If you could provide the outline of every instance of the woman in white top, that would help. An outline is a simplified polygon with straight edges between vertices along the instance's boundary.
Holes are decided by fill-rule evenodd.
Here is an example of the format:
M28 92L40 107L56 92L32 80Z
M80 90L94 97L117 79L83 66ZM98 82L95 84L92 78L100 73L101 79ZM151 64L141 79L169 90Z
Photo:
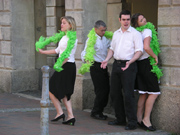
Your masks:
M143 54L138 60L137 63L138 67L138 71L136 81L135 89L139 91L140 96L139 96L137 112L138 125L145 128L147 130L153 131L157 130L153 127L150 120L150 116L154 103L156 99L160 93L160 91L158 83L158 79L156 75L156 74L151 72L152 68L152 66L149 59L150 56L155 59L155 62L156 66L158 62L158 58L157 56L153 51L150 46L151 41L152 37L152 32L150 29L144 28L141 32L143 40L144 47ZM138 14L134 14L131 19L132 26L136 28L141 26L145 26L147 24L146 19L142 14L136 13Z
M53 120L51 120L52 122L60 120L62 117L63 121L63 124L67 124L74 125L75 121L74 115L73 115L71 102L70 98L74 91L74 87L76 75L76 70L75 59L74 57L77 45L77 38L74 45L74 46L68 58L64 59L62 67L64 69L60 72L55 71L50 80L49 88L50 92L49 91L50 98L56 108L57 114ZM59 54L59 57L61 57L61 55L66 49L68 44L67 44L69 39L67 36L67 32L70 31L76 31L76 24L74 18L73 18L69 16L65 16L60 19L61 21L61 31L66 33L65 34L61 39L58 44L58 46L56 49L48 50L43 50L39 49L39 52L42 54ZM64 103L67 110L68 116L66 121L64 121L65 117L65 113L64 115L60 102L61 102L61 98L62 99Z

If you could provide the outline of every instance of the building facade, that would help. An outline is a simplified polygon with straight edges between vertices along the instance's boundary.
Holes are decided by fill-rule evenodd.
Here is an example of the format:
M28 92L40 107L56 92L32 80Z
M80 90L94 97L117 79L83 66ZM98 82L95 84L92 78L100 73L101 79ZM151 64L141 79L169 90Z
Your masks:
M40 54L35 51L35 43L41 35L47 37L51 36L60 29L60 17L66 15L74 17L76 21L77 27L78 46L76 53L76 63L78 70L82 63L81 61L80 54L84 47L88 32L90 31L97 20L101 20L105 21L110 31L114 31L120 27L118 20L120 10L127 9L134 13L138 12L142 13L146 16L147 20L153 22L156 27L157 27L159 40L161 47L161 52L159 57L160 61L160 66L163 70L164 75L160 81L160 88L162 93L158 98L153 109L152 115L153 123L158 129L160 129L172 132L180 133L180 66L179 62L180 56L180 0L97 0L27 0L29 1L21 0L0 0L0 78L0 92L16 92L28 90L41 90L42 74L40 68L44 65L48 65L52 67L55 61L56 55L45 56ZM83 76L77 73L75 88L75 92L72 98L73 107L79 109L92 109L94 95L92 82L88 72ZM110 102L105 110L105 112L114 114ZM57 44L51 44L47 46L47 49L56 48ZM113 61L112 59L108 66L111 72L111 64Z

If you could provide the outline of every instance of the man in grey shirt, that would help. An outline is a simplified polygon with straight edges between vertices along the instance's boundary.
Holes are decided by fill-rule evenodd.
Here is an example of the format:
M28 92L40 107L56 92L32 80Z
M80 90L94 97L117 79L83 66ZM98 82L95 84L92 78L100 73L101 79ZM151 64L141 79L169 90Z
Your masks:
M103 114L104 107L107 105L109 93L110 86L109 85L109 77L108 70L107 68L103 69L100 66L102 61L104 61L107 55L108 49L110 46L110 40L108 39L104 36L106 29L106 24L102 21L100 20L96 22L94 27L96 34L97 39L94 45L95 52L94 56L93 56L95 60L94 64L90 67L90 72L91 78L93 82L95 95L94 105L92 110L91 113L91 117L96 118L94 119L106 120L107 118L107 116ZM88 43L89 37L86 41L86 44L84 49L82 53L81 54L82 61L84 61L84 58L86 54Z

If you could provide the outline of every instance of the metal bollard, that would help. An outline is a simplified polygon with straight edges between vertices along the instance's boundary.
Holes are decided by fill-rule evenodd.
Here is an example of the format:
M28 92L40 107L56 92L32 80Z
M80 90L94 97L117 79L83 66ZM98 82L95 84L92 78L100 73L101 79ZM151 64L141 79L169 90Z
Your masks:
M48 124L49 118L49 108L48 108L50 104L49 97L49 74L50 70L49 66L44 66L41 68L42 74L43 72L42 78L43 76L42 87L42 95L40 103L41 107L41 116L40 125L41 131L41 135L49 135L49 122Z

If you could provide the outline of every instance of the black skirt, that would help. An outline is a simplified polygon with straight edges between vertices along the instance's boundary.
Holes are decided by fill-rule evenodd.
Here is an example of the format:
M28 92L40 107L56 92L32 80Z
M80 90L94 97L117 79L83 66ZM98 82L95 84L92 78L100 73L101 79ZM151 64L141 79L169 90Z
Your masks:
M135 88L135 89L139 91L139 93L144 94L144 93L153 94L160 94L160 91L158 81L156 74L155 74L151 72L152 68L151 64L150 66L150 62L149 58L143 60L137 61L138 70L136 79Z
M66 96L67 96L67 100L69 100L74 91L74 87L76 75L76 67L75 63L67 62L61 67L65 70L63 70L60 72L55 71L51 78L50 77L49 87L49 91L60 101Z

